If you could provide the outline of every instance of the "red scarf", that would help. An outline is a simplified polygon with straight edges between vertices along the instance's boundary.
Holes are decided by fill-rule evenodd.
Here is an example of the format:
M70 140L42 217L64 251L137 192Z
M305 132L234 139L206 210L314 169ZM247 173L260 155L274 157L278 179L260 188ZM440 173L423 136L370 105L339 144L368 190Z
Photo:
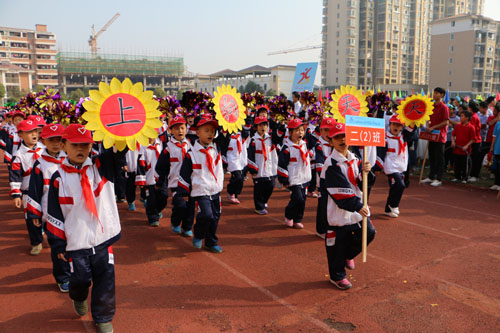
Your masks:
M154 145L149 145L147 148L151 150L154 150L156 155L157 160L158 159L160 154L157 149L157 145L156 144Z
M387 138L398 140L399 144L399 151L398 155L405 152L406 147L406 143L403 141L401 136L397 137L386 136L389 137Z
M267 139L265 139L259 138L260 142L261 140L262 148L261 147L262 151L262 152L264 159L265 163L267 160L267 152L265 143Z
M303 151L302 152L301 146L295 145L292 147L295 148L299 150L301 157L302 160L304 164L308 165L307 158L307 153Z
M61 164L64 158L58 159L51 156L43 155L41 156L45 161L56 164Z
M213 159L210 153L210 149L214 148L210 146L205 149L200 149L200 152L204 153L206 157L206 164L209 171L214 177L217 182L217 178L214 172L213 167Z
M357 183L356 178L354 174L353 164L356 160L354 160L354 159L350 161L346 160L345 162L348 166L348 178L350 182L353 186L357 187Z
M60 165L64 171L68 173L76 173L80 174L81 178L81 183L82 191L87 207L91 212L98 220L101 227L101 230L104 234L103 226L98 216L95 200L89 179L87 175L87 170L90 165L85 166L81 169L76 168L65 164Z
M35 161L41 156L38 154L42 149L43 148L38 148L36 149L30 149L29 148L28 153L33 153L33 161Z
M182 150L182 159L184 160L186 152L186 151L185 147L187 143L185 142L179 143L181 142L173 142L176 146Z
M238 134L233 134L232 136L231 134L231 139L235 139L237 143L238 154L241 154L242 147L241 143L239 139L240 135Z

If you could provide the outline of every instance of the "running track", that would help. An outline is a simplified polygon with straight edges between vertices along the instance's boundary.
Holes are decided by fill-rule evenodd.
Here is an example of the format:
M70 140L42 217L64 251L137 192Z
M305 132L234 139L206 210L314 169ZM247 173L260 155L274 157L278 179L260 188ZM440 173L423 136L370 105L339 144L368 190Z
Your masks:
M287 229L282 225L283 211L288 199L287 191L276 190L270 200L270 214L264 217L255 215L252 208L251 181L246 182L239 207L224 204L218 234L224 253L217 255L193 249L189 240L173 234L169 227L170 209L166 209L159 228L148 228L142 206L135 212L128 212L125 204L119 204L123 230L123 237L114 247L116 267L117 311L114 321L115 332L217 332L221 331L290 332L356 331L361 332L498 332L500 325L500 203L494 192L450 185L435 189L413 182L402 199L400 219L389 219L382 215L388 188L385 176L381 175L372 193L370 204L377 233L375 240L368 248L368 262L363 264L358 257L355 271L350 271L353 290L339 291L329 283L324 244L314 233L316 200L308 199L303 230ZM14 208L8 196L8 177L5 165L0 165L0 210L3 216L0 236L0 332L96 332L90 314L80 319L74 314L69 296L58 291L51 275L50 256L45 242L41 256L32 257L21 211Z

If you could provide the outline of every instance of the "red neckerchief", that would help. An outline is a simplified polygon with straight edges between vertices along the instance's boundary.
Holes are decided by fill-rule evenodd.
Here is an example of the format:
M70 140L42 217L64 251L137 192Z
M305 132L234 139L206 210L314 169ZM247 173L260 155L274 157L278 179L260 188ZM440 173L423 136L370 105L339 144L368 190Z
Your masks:
M184 160L186 152L185 145L186 147L187 142L173 142L174 144L175 145L182 150L182 159Z
M241 154L242 147L241 143L239 139L240 135L238 134L233 134L232 136L231 134L231 139L235 139L237 143L238 154Z
M293 148L295 148L299 150L301 157L302 160L304 164L308 165L307 158L307 153L303 151L302 152L301 146L297 145L293 145Z
M200 152L204 153L206 157L206 164L209 171L214 177L217 182L217 178L214 172L213 167L213 159L210 153L210 149L214 148L210 146L209 146L205 149L200 149Z
M266 137L265 139L259 138L260 142L261 140L262 148L261 147L262 151L262 152L264 159L265 163L267 160L267 152L265 143L267 139Z
M33 153L33 161L35 161L41 156L38 154L42 148L37 148L35 149L30 149L26 152L31 153Z
M55 158L51 156L43 155L41 156L45 161L56 164L61 164L64 159L64 157L63 157L60 159Z
M91 212L98 220L101 227L102 232L104 233L103 226L98 216L95 200L88 176L86 171L90 165L87 165L80 169L64 164L60 165L64 171L68 173L78 173L81 177L81 181L82 191L87 207Z
M406 144L402 139L402 136L396 137L387 136L388 138L398 140L399 144L399 151L398 155L405 152Z
M155 144L153 145L149 145L147 148L151 150L154 150L156 155L157 160L158 159L160 154L157 149L157 145Z
M357 184L356 178L354 174L353 164L356 160L355 161L354 159L350 161L346 160L345 162L348 166L348 178L351 184L355 186L356 188Z

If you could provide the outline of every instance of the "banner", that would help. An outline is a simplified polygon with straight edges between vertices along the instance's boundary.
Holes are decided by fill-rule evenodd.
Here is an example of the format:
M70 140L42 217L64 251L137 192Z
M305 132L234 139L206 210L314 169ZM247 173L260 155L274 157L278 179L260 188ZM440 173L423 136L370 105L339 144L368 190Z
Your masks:
M313 91L314 87L314 83L316 75L318 64L316 61L311 63L297 63L296 70L293 82L292 88L292 92L297 91L297 92L308 91Z

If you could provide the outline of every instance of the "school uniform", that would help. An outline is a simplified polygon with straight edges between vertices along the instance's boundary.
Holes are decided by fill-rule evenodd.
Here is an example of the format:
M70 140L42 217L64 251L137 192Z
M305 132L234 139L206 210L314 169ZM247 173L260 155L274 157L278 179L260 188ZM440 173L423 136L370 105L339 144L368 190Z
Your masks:
M141 154L143 147L137 143L137 147L134 151L130 150L125 154L125 158L128 171L125 174L125 180L126 178L125 187L125 196L129 205L135 202L136 196L136 177L139 158Z
M27 217L32 220L37 219L41 220L44 231L47 229L47 204L49 187L52 176L59 168L66 155L63 151L56 156L52 156L44 149L41 155L34 164L31 172L27 197ZM68 263L58 258L56 253L53 248L52 238L48 238L49 244L51 248L52 272L56 282L61 284L69 281L70 277L70 268Z
M352 259L361 252L362 244L362 217L358 212L363 206L362 180L360 167L362 162L351 152L347 151L347 158L341 154L336 149L325 162L320 177L321 187L321 196L327 198L327 202L322 214L328 223L325 241L329 270L331 280L338 281L346 278L345 265L347 259ZM374 238L375 230L368 217L367 230L367 241L368 245Z
M197 134L196 133L196 128L193 126L188 124L187 127L186 137L189 141L192 146L196 141L198 138Z
M58 170L54 173L51 179L48 195L47 236L55 253L66 253L71 270L69 295L72 300L82 302L87 299L90 285L92 285L91 300L91 311L93 319L96 323L111 322L115 312L115 282L114 257L112 245L121 238L121 229L118 211L115 201L114 183L115 171L119 162L120 154L114 154L111 148L92 159L87 158L81 167L73 166L66 157Z
M285 215L286 219L291 220L295 223L301 223L305 208L307 187L311 179L310 154L305 143L302 139L298 144L295 144L287 138L279 154L277 174L278 173L278 181L284 185L288 185L291 192L290 201L285 209Z
M467 179L468 161L468 157L471 153L471 147L470 145L466 153L462 148L466 145L472 140L474 140L476 135L474 127L470 123L464 124L461 123L456 125L452 132L452 136L455 137L455 142L456 146L453 151L455 158L455 178L462 181Z
M223 190L224 172L221 159L221 155L215 142L203 148L198 139L191 149L186 155L181 167L178 184L178 195L184 197L191 196L198 205L198 212L196 216L196 222L193 229L195 238L200 240L205 238L205 247L213 247L217 245L218 240L216 233L221 212L220 192Z
M316 217L316 232L321 235L326 233L327 227L327 221L323 218L321 213L324 209L326 204L326 197L321 197L321 192L320 185L321 187L320 178L321 174L324 164L325 160L329 157L331 153L333 148L330 143L320 136L314 148L313 161L315 169L316 182L320 191L318 198L317 212Z
M304 139L306 143L307 148L311 153L311 160L314 161L315 157L314 155L316 143L318 142L320 136L318 127L313 125L314 124L309 124L306 130L306 133ZM311 181L309 182L308 191L309 193L313 193L316 189L317 185L317 178L315 164L311 163L310 171L311 173Z
M172 204L171 225L175 227L181 226L183 231L187 231L191 230L194 221L195 205L194 199L190 197L186 202L177 190L178 188L179 176L182 164L187 153L192 147L188 139L184 138L181 142L172 137L167 143L160 156L156 165L156 171L158 175L158 182L161 188L166 185L172 194Z
M234 195L236 198L241 193L243 186L244 180L243 171L247 165L247 142L243 138L241 133L235 133L230 135L230 140L228 145L226 159L227 157L227 171L231 172L231 177L227 187L227 191L230 196Z
M9 170L9 177L11 190L9 195L14 198L22 198L22 200L25 216L25 220L30 240L31 245L35 246L42 243L43 239L42 231L41 227L37 227L33 224L33 220L27 215L28 206L30 203L28 195L29 183L33 165L37 159L42 155L42 148L37 144L31 149L27 147L24 143L21 143L15 154L13 156L11 166Z
M266 133L263 139L257 132L250 140L248 148L248 167L249 171L253 176L254 189L253 193L255 209L261 211L267 208L267 204L269 199L272 194L275 185L275 181L277 173L278 159L277 151L270 135Z

